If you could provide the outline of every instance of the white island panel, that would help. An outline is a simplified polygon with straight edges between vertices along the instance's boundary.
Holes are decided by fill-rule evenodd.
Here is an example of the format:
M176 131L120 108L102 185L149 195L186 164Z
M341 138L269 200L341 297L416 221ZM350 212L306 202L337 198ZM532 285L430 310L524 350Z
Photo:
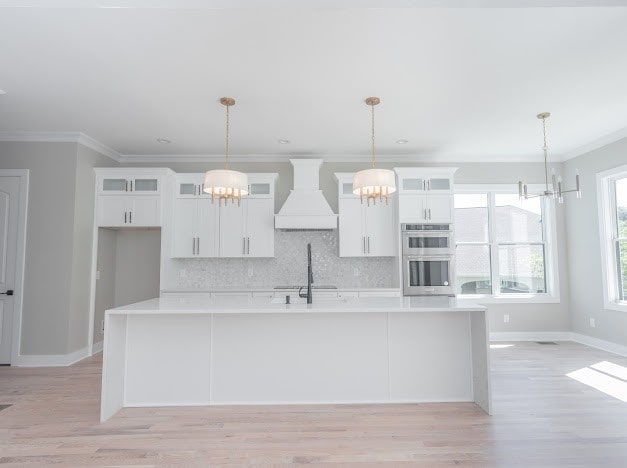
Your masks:
M223 314L214 316L213 355L212 403L217 404L382 402L388 400L387 313L359 314L334 312L326 313L286 315L282 314Z
M125 406L163 406L206 405L210 404L210 379L211 315L182 315L132 315L128 317L127 328L127 353L126 367Z
M390 389L390 399L397 401L473 401L471 361L470 324L467 312L452 312L444 313L423 313L389 314Z

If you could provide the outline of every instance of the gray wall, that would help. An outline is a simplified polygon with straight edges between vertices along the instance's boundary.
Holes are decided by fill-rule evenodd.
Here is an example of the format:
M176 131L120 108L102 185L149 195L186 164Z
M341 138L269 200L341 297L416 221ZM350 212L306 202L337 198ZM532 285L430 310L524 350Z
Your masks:
M103 340L102 327L102 321L104 318L104 311L115 306L115 285L116 263L116 242L117 238L116 231L111 229L99 228L98 235L97 270L99 273L99 278L96 282L94 315L93 334L93 344Z
M524 332L541 331L570 331L570 319L568 309L568 267L566 245L564 234L564 213L562 208L557 209L557 227L560 288L561 302L556 304L532 304L490 305L490 331ZM449 166L460 167L455 176L456 183L469 184L477 183L492 184L512 184L512 189L517 191L517 182L521 178L528 183L544 183L544 168L542 163L476 163L454 164L394 163L378 163L378 166L386 168L420 166L424 167L435 166ZM275 172L279 174L276 190L276 199L275 208L277 212L287 197L293 184L293 171L290 162L282 163L231 163L232 169L247 172ZM367 166L368 156L364 155L364 163L350 162L345 163L329 162L322 165L320 173L320 184L324 194L333 210L337 213L337 202L338 196L337 183L332 175L336 172L354 172ZM220 164L192 163L175 163L165 165L176 172L202 172L223 166ZM510 323L504 323L503 314L510 314ZM131 166L151 166L155 164L134 164ZM559 172L562 165L551 165Z
M570 295L572 327L573 331L627 346L627 314L624 312L604 309L601 262L601 254L597 197L596 174L627 163L627 138L565 162L565 180L571 185L577 168L580 172L583 195L581 200L570 200L565 203L567 216L566 226L568 230L569 273L571 285ZM589 318L595 318L596 328L589 327Z
M91 261L91 231L93 211L93 182L87 180L90 164L116 165L112 160L88 154L79 144L71 143L0 142L0 169L30 169L29 199L27 221L24 296L22 321L21 354L26 355L51 354L66 354L85 346L89 310L88 289L89 274L85 274ZM82 164L77 164L79 157Z
M115 307L153 298L159 296L160 282L161 229L142 230L118 231L115 252Z

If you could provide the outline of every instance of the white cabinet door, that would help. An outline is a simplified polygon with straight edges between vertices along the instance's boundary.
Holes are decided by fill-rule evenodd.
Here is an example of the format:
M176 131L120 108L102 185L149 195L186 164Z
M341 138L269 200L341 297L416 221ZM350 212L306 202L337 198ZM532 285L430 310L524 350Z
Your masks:
M426 195L401 195L399 198L399 223L422 223L426 221L425 212Z
M229 202L225 205L219 207L219 257L244 257L246 249L245 220L245 201L244 199L241 206Z
M128 226L128 201L126 196L107 196L105 197L99 197L98 225L106 227Z
M394 210L394 206L389 206L384 203L379 203L365 208L365 233L367 238L366 247L368 256L395 256L395 244L394 237L395 233Z
M196 256L203 257L217 257L219 253L218 251L219 233L219 225L218 202L212 203L210 199L199 199L194 201L197 203L197 235Z
M274 257L274 200L267 198L251 198L243 201L245 206L246 218L246 256L255 257Z
M160 197L127 197L128 203L129 218L128 223L130 226L141 227L147 227L160 226Z
M193 199L177 199L175 202L174 212L173 235L173 251L172 256L180 258L191 257L195 257L197 230L197 221L198 209L197 205L198 201Z
M437 223L448 223L452 222L452 195L437 195L429 194L428 199L427 197L428 222Z
M339 198L339 257L356 257L365 256L366 252L363 216L363 205L358 198Z

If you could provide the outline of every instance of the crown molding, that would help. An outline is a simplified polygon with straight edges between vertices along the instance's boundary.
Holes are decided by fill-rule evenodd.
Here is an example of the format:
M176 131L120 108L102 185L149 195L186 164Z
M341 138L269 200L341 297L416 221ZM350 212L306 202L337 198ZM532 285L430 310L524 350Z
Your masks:
M40 132L18 131L2 131L0 134L0 141L23 142L37 142L60 143L75 143L80 144L108 157L117 162L121 162L122 155L106 145L81 132Z
M602 147L621 140L627 137L627 126L614 132L609 133L602 137L592 141L564 154L561 160L563 162L593 151Z

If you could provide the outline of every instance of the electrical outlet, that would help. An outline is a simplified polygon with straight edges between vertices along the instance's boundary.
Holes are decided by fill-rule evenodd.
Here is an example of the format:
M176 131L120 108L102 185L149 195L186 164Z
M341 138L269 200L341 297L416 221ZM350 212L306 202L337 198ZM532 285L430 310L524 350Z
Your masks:
M596 326L595 318L591 318L589 319L590 327L595 328Z
M353 273L355 277L359 276L359 270L356 266L355 268L354 266Z
M101 334L104 334L105 326L105 320L103 319L101 323Z
M254 274L253 266L249 266L248 269L247 274L248 272L248 277L252 277Z
M503 318L504 322L505 323L509 323L510 321L510 315L508 314L504 314Z
M180 269L179 272L179 278L186 278L187 276L187 271L184 269Z
M98 269L96 272L96 280L100 280L100 272Z

